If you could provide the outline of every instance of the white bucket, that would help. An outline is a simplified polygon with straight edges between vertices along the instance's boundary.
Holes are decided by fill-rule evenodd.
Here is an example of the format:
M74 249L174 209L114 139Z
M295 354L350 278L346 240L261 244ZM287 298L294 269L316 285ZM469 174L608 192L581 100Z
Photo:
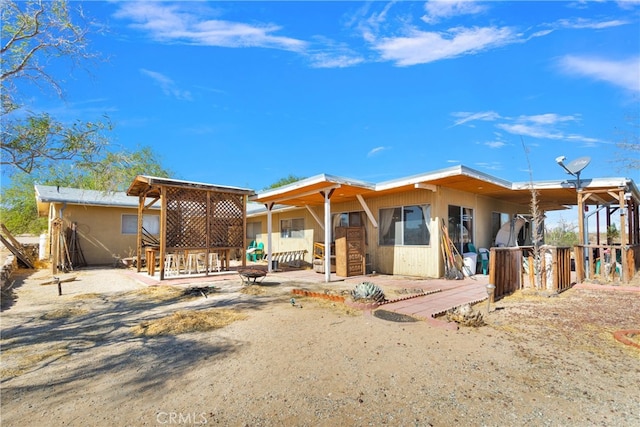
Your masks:
M46 247L47 235L42 233L39 237L39 260L44 260L47 258L46 251Z
M476 253L463 253L463 264L464 262L463 274L466 276L470 276L475 275L476 271L477 255Z

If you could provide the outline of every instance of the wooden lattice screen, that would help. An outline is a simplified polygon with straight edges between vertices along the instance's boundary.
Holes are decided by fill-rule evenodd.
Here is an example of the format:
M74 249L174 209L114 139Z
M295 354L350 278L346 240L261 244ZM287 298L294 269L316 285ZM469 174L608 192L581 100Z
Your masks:
M243 196L230 193L222 193L218 192L210 194L209 229L211 246L216 247L244 248L244 207Z
M167 190L167 203L166 220L167 225L166 246L169 248L207 248L206 234L207 218L206 219L207 207L207 192L189 189L169 187Z
M167 191L167 209L166 214L167 227L166 244L167 248L193 249L198 248L243 248L244 244L243 236L244 218L244 196L239 194L169 187ZM209 237L207 242L207 233Z

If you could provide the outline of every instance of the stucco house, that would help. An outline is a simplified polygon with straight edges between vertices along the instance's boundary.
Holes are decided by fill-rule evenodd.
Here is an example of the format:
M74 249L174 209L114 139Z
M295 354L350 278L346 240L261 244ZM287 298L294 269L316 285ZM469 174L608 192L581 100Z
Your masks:
M47 241L45 255L50 256L53 221L61 218L63 230L70 230L75 225L79 246L87 265L112 265L119 259L135 256L136 250L138 218L137 217L138 199L127 196L126 192L108 192L42 185L35 185L35 191L38 214L48 218ZM151 236L159 236L160 214L159 205L153 205L143 217L144 226Z
M277 254L292 252L302 253L306 264L314 263L314 247L333 245L332 255L340 257L336 236L343 232L340 228L362 228L364 241L361 253L367 270L381 273L441 278L444 274L442 247L443 234L447 233L461 254L474 249L489 248L495 244L499 229L508 229L519 216L529 215L533 188L537 192L539 210L546 212L578 205L581 213L584 206L593 205L596 210L604 208L607 216L616 211L629 213L622 225L628 243L638 244L638 203L640 195L634 182L626 178L604 178L583 180L578 191L574 180L513 183L464 166L456 166L409 177L378 183L371 183L325 174L314 176L282 187L261 192L249 198L257 204L247 214L247 238L264 242L268 253ZM524 227L510 240L515 244L530 244L531 224L524 221ZM331 271L336 271L329 257L323 257L323 271L328 282ZM351 255L342 253L348 264Z

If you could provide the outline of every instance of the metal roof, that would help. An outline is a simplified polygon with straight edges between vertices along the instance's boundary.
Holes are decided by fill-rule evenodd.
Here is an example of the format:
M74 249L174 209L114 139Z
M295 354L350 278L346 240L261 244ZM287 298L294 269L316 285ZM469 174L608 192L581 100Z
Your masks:
M576 180L541 181L513 183L464 166L460 165L417 175L373 184L347 178L322 174L275 189L262 192L250 197L251 201L268 204L274 203L292 206L317 205L325 203L320 191L334 190L330 202L335 203L352 200L358 195L366 197L404 192L419 188L429 189L435 191L440 187L448 188L506 201L523 206L530 206L532 195L532 184L538 195L538 203L540 208L546 211L563 209L577 204ZM622 191L629 193L634 200L640 201L640 193L633 180L626 178L594 178L581 180L581 189L593 195L583 203L592 205L612 203L617 204L619 200L617 192Z
M139 203L137 199L129 196L124 192L114 192L82 189L44 185L34 185L38 208L38 212L42 215L46 215L48 211L48 203L63 203L75 205L117 207L137 208ZM159 209L159 204L153 207Z

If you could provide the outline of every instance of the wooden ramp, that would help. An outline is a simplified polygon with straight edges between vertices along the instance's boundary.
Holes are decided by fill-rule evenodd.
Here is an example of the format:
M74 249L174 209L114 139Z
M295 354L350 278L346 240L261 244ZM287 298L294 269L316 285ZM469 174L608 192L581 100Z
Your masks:
M12 252L24 266L31 269L35 268L32 261L24 250L22 246L13 236L9 231L4 224L0 224L1 233L0 234L0 240L4 246Z

